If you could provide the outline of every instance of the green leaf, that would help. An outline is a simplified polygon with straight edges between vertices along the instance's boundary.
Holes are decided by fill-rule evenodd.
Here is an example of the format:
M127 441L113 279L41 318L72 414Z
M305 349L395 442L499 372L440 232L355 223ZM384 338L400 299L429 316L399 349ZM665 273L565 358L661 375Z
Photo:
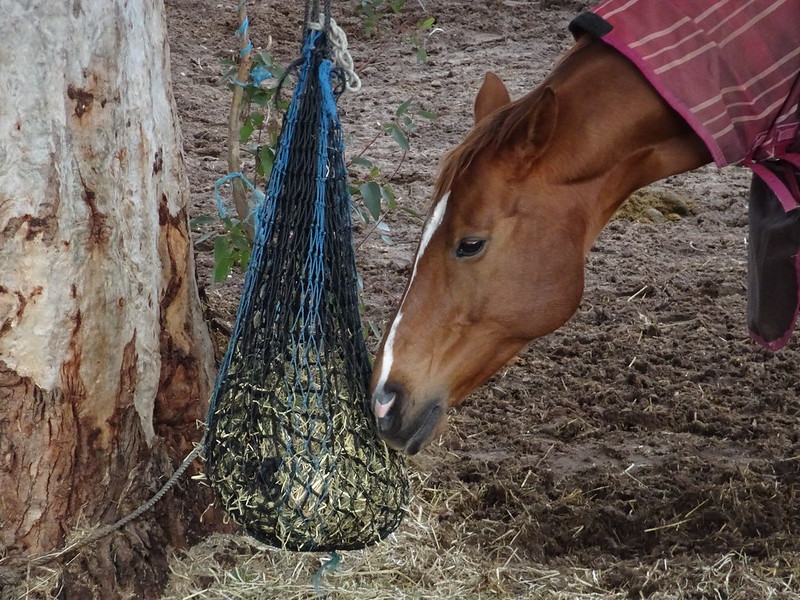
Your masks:
M398 118L406 112L407 112L412 103L413 98L409 98L409 99L402 103L396 110L395 114Z
M427 60L428 55L425 49L423 48L419 48L416 53L416 59L418 63L425 63Z
M369 211L373 218L377 220L380 216L381 212L381 189L377 182L371 181L360 186L359 190L364 202L364 204Z
M394 243L391 237L385 234L381 234L380 236L383 241L385 244L390 246L394 245Z
M421 214L414 210L404 206L398 204L398 208L402 211L420 220L424 220L424 218Z
M211 231L201 235L194 243L195 246L199 246L216 234L215 232Z
M372 333L375 337L376 339L380 340L382 336L382 334L380 330L376 324L373 320L369 320L368 325Z
M253 112L248 116L247 120L256 128L261 127L265 119L265 114L258 112Z
M248 244L248 248L242 250L238 257L238 266L242 271L246 271L250 259L251 253L249 245Z
M421 21L418 25L418 28L424 29L428 29L429 28L435 23L436 19L433 17Z
M256 169L258 174L263 177L269 178L274 165L275 155L274 149L269 146L263 145L258 147L258 150L256 154Z
M380 18L376 15L372 14L366 20L364 26L364 32L367 37L371 37L374 35L378 18Z
M416 112L417 115L423 118L430 120L435 120L440 116L436 113L422 109L418 109Z
M409 151L410 147L409 142L406 136L400 128L395 126L396 127L392 128L391 134L394 139L399 146L405 151Z
M203 215L192 218L189 222L190 228L194 231L205 225L208 225L216 222L216 218L212 216L208 215Z
M215 240L214 251L214 264L213 276L215 281L224 281L230 273L233 263L229 242L226 236L220 236Z
M373 168L374 163L368 159L363 157L355 157L349 162L353 165L361 166L365 167L369 169Z
M245 93L248 100L253 104L260 106L267 106L272 99L275 93L274 89L265 89L253 86L245 86Z
M229 63L229 67L220 77L218 81L219 85L227 84L231 84L232 81L236 74L238 69L236 65L231 60ZM225 65L227 61L222 61L222 64Z
M369 221L369 217L360 206L353 204L353 208L358 218L362 223L367 224Z
M380 189L382 197L386 200L387 206L390 210L391 209L395 208L397 204L396 201L396 197L393 190L389 184L384 184Z
M253 125L247 124L240 127L240 143L246 143L249 139L255 129Z

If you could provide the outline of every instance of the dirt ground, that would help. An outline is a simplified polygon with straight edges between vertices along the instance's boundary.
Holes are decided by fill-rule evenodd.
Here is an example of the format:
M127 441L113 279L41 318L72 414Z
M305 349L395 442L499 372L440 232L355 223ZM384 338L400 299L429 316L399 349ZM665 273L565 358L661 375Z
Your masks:
M708 167L655 184L648 192L655 197L676 197L691 210L680 218L652 219L638 212L609 224L589 255L585 296L577 315L558 332L536 342L451 415L450 427L441 440L412 460L411 467L426 483L414 491L421 507L435 494L449 499L437 505L435 540L442 552L455 545L478 549L488 559L541 569L575 568L598 574L588 589L621 597L753 598L767 597L749 583L755 571L775 582L776 598L800 594L797 563L800 556L800 401L797 394L800 341L773 355L750 342L745 324L745 295L748 172ZM503 0L467 3L450 0L409 0L402 13L380 19L375 35L368 37L353 2L334 2L334 16L348 33L356 68L364 81L362 92L345 94L339 104L350 154L359 152L401 103L411 97L440 118L421 124L406 158L392 140L382 135L366 154L390 174L401 163L392 181L400 204L425 214L439 158L459 141L469 129L473 99L485 70L498 72L515 98L535 86L572 41L566 25L584 6L584 2ZM182 124L195 216L214 214L213 182L226 174L225 145L229 91L219 84L220 61L234 54L235 6L229 3L168 0L174 86ZM396 304L410 266L422 223L403 211L387 215L394 246L358 228L359 265L364 281L365 319L382 328ZM302 15L301 3L258 1L250 11L252 41L262 48L272 36L272 52L284 65L297 56ZM211 283L212 252L202 244L198 249L198 272L220 348L237 307L240 276L222 284ZM696 586L693 578L728 555L740 558L728 577L739 577L738 594ZM412 40L416 22L435 16L437 32L422 36L429 56L425 64L416 61ZM507 597L533 597L522 585L508 585ZM467 597L503 596L474 589Z

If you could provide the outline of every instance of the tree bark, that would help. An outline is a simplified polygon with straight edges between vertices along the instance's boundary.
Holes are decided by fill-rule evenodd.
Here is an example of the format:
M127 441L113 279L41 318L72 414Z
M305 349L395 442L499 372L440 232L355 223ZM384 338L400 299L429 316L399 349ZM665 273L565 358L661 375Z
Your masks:
M203 420L213 377L213 351L199 303L186 210L188 187L171 85L165 13L162 0L80 0L48 2L22 1L6 3L0 25L0 248L0 559L19 558L60 548L70 532L116 521L156 491L201 435L196 421ZM213 523L199 521L212 498L185 481L149 514L117 534L99 542L64 569L62 598L120 597L124 592L138 598L155 597L166 576L166 545L184 545Z

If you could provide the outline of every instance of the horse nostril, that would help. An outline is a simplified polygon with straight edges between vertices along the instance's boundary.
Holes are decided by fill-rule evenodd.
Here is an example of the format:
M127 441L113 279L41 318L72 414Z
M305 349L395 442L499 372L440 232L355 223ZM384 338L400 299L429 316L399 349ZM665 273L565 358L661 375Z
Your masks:
M384 416L378 418L377 423L379 431L383 434L389 433L393 430L395 422L395 417L393 412L389 412Z
M386 418L395 402L397 395L394 393L389 393L377 394L374 395L374 403L373 410L376 417L379 420Z
M375 390L372 397L373 403L373 411L375 415L379 430L384 434L390 433L398 427L399 420L397 416L402 396L402 391L400 387L390 383L382 386Z

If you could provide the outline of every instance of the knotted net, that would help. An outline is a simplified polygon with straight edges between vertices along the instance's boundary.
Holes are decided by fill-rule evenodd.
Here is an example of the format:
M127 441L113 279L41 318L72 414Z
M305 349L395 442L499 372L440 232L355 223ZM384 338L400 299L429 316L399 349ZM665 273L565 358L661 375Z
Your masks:
M393 531L402 519L409 495L404 460L380 441L366 403L370 361L361 330L349 195L342 134L333 88L336 72L328 58L327 33L308 29L292 101L283 122L277 155L264 202L257 210L255 240L232 336L220 370L209 412L206 445L206 473L224 508L252 537L282 548L305 551L355 549L374 543Z

